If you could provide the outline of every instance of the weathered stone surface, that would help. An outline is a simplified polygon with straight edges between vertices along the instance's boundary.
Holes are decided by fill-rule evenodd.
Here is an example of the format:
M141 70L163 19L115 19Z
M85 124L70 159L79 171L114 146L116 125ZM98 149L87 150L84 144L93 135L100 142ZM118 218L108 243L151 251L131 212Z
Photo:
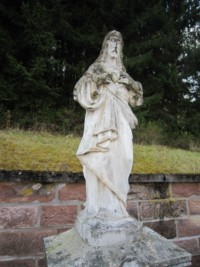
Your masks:
M60 233L62 233L69 230L70 229L72 228L70 227L61 227L63 228L58 228L57 231L58 235Z
M200 199L193 199L188 201L189 207L189 211L191 215L196 215L200 214Z
M166 184L160 183L142 183L138 184L132 184L130 185L130 189L128 197L128 199L134 200L137 199L145 200L154 199L164 199L169 197L170 196L169 191L169 186L166 182Z
M200 216L193 216L188 219L182 220L178 220L177 226L178 230L178 233L179 237L182 237L199 235L200 231Z
M180 183L184 183L193 182L193 183L198 182L200 181L200 175L198 174L131 174L129 180L130 183L138 183L145 182L150 183L148 182L153 182L166 183L164 182L170 183L174 183L176 182Z
M193 254L197 254L199 251L198 244L198 240L196 238L192 238L192 239L181 240L173 241L173 242L187 251Z
M79 200L84 201L86 198L85 188L85 184L83 183L76 183L78 184L72 183L74 184L67 184L63 187L61 188L59 193L59 197L61 201L70 200Z
M93 218L89 218L84 216L84 210L78 217L76 223L76 228L78 232L82 238L85 242L92 246L107 246L132 242L137 240L141 237L142 225L141 223L131 217L121 219L117 218L99 218L97 217Z
M2 170L4 171L0 171L0 181L6 182L11 181L11 182L16 181L14 182L19 181L24 182L22 181L45 183L51 183L66 182L70 183L75 182L84 181L83 175L82 173L62 172L39 171L23 171L25 170L10 171Z
M127 201L127 210L130 215L135 218L138 219L138 203L135 202L130 200L131 201Z
M200 255L195 255L197 256L193 256L192 259L192 267L199 267L200 265Z
M144 225L149 227L161 235L168 239L171 239L176 237L176 228L175 221L173 220L170 220L166 221L160 221L150 222L146 222L142 225Z
M62 172L37 171L29 171L19 170L15 171L1 170L0 173L0 182L7 182L9 181L14 182L18 182L18 181L22 182L24 181L38 183L61 183L59 182L69 183L84 182L84 178L82 173ZM159 174L131 174L129 180L130 183L136 183L147 182L145 183L154 182L159 182L163 183L168 182L172 183L177 182L185 183L192 182L200 182L200 174L175 174L171 175Z
M173 218L180 217L186 215L187 211L186 210L186 201L185 201L179 200L181 201L167 201L161 202L163 201L155 202L141 202L139 206L140 208L140 219L142 220L159 219L161 220L165 218Z
M166 266L175 267L179 267L190 266L191 255L156 233L150 229L145 227L143 230L141 238L139 241L118 246L96 247L87 245L80 237L75 228L71 229L71 230L56 236L45 238L46 255L48 264L48 267L64 267L68 266L73 267L109 267L162 267Z
M42 207L41 224L41 226L56 226L68 224L73 224L75 221L77 213L77 206L71 206L73 205L66 206L62 205L58 205L52 206L54 205L50 206L46 206Z
M107 214L111 214L121 219L128 216L126 209L127 194L129 189L128 181L133 163L133 152L132 133L131 129L134 129L138 123L137 119L130 107L135 107L143 104L143 91L141 83L136 81L127 73L122 61L123 55L123 39L120 32L113 30L108 33L105 37L102 44L102 48L98 57L95 61L77 82L73 92L74 100L78 102L86 111L83 135L76 154L83 167L84 176L86 181L87 200L85 204L85 211L88 217L94 216L98 216L103 213L107 216Z
M0 262L0 266L3 267L35 267L35 260L33 259L22 259L24 260L20 260L4 261Z
M27 202L31 202L36 200L40 202L44 202L51 201L54 199L55 195L55 185L51 184L33 183L28 183L24 182L20 183L16 183L12 182L13 183L1 183L0 186L0 202L5 202L9 203L13 202L18 203Z
M39 259L38 262L38 267L47 267L47 263L45 258L41 258L43 259Z
M35 230L19 231L0 232L0 256L24 256L40 254L44 252L43 242L43 238L51 235L55 235L57 233L56 230L39 230L33 229Z
M200 183L176 183L172 184L172 193L173 197L187 197L196 196L200 196Z
M17 207L13 206L15 207L0 207L0 228L7 228L26 227L30 227L35 225L37 220L36 219L36 209L38 208L32 207L28 207L22 206Z

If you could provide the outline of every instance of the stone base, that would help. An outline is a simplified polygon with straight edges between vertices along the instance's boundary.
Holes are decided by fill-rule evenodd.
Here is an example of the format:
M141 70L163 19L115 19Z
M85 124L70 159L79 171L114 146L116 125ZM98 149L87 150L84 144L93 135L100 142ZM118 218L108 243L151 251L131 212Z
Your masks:
M129 217L120 219L118 218L109 218L99 217L91 218L85 217L84 210L77 218L76 224L76 228L78 232L82 238L85 242L92 246L103 246L118 245L126 243L126 244L137 240L141 237L142 224L133 218Z
M45 238L46 257L47 259L48 267L122 267L182 267L191 266L191 255L155 232L147 227L142 228L141 239L127 244L120 245L99 247L91 246L84 242L75 228L55 236Z

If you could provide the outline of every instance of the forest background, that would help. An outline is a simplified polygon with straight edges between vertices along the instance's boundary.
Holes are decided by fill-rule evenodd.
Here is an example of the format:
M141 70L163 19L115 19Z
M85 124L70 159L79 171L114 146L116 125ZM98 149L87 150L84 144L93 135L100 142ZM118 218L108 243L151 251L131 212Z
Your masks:
M117 30L122 33L124 40L124 63L128 73L136 80L142 83L144 90L144 104L140 107L133 110L140 122L139 126L135 133L135 141L139 143L151 144L156 143L200 151L200 6L199 1L195 0L82 0L69 1L65 0L23 0L1 0L0 5L0 129L18 129L44 131L66 134L82 135L84 111L73 99L73 88L78 80L98 56L104 36L111 30Z

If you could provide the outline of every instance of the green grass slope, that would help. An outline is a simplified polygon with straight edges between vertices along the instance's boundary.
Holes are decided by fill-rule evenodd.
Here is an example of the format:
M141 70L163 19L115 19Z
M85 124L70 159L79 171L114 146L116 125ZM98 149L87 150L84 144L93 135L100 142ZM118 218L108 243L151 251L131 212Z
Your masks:
M45 171L43 170L52 171L63 171L78 172L82 171L81 165L76 158L76 152L80 142L80 138L69 135L68 136L54 135L47 133L39 133L19 131L15 130L11 131L4 131L0 131L0 169L5 170L22 170ZM167 174L171 173L194 174L200 173L200 152L194 152L178 149L173 149L168 147L155 145L140 145L134 144L134 163L132 171L134 173L163 173Z

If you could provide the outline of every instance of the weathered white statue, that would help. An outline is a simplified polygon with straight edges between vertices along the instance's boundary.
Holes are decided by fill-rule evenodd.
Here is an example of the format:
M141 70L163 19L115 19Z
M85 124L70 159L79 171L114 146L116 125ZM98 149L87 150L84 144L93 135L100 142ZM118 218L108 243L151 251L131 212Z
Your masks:
M46 254L49 267L69 266L73 267L110 266L133 267L164 266L169 267L190 266L191 255L170 242L147 227L143 227L141 223L127 214L126 207L126 201L129 188L128 179L132 166L133 159L132 134L131 129L137 125L137 120L129 106L139 106L142 102L142 88L141 84L133 80L126 72L122 62L122 51L123 43L121 33L112 30L105 38L100 56L90 67L76 85L74 93L75 98L86 110L84 134L78 150L77 155L83 166L84 175L86 180L87 199L85 209L78 214L75 227L68 231L55 236L45 238Z
M116 31L112 31L107 34L104 40L101 52L98 58L89 68L84 75L75 86L74 97L86 111L85 124L83 137L77 153L77 155L83 166L84 176L86 180L87 200L85 209L89 216L95 216L107 213L112 216L123 217L127 217L126 204L127 195L129 188L128 178L130 174L133 161L132 130L137 124L137 120L132 111L129 105L136 106L142 104L142 87L140 83L133 80L127 73L122 61L123 53L122 55L123 42L121 34Z
M129 105L133 106L137 106L142 104L143 93L141 84L133 80L126 71L122 61L123 55L122 51L123 45L122 35L116 31L111 31L106 36L103 43L102 49L98 58L89 68L80 80L76 84L74 92L74 98L86 111L84 130L84 134L77 152L77 156L83 166L83 171L86 182L86 194L87 198L84 212L84 216L94 218L94 217L112 219L117 219L127 217L126 204L127 196L129 189L128 179L130 174L133 162L132 130L137 124L137 119L133 113Z

